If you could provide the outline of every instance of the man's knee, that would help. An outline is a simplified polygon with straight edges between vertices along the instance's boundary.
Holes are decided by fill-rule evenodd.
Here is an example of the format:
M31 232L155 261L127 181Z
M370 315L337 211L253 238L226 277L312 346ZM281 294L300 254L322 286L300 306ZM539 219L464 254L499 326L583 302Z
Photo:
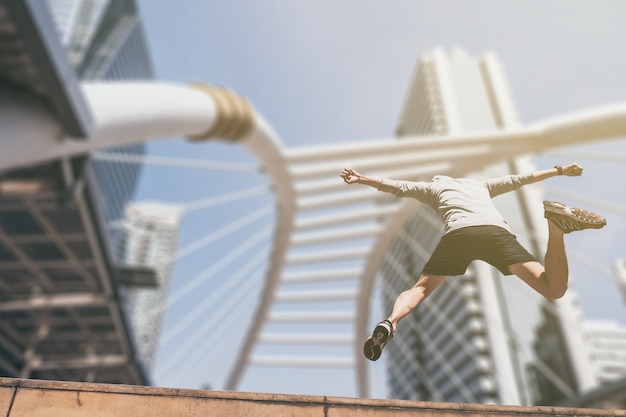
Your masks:
M441 283L446 277L442 276L430 275L423 274L420 278L414 285L411 290L416 290L423 293L424 298L428 297Z
M566 288L552 290L546 298L550 299L551 300L556 300L562 298L565 294L567 290L567 287L564 287Z
M545 294L542 295L551 300L556 300L562 298L567 291L568 287L567 281L561 285L554 287L548 285L547 289ZM549 283L545 271L542 275L542 279L543 277L545 281Z

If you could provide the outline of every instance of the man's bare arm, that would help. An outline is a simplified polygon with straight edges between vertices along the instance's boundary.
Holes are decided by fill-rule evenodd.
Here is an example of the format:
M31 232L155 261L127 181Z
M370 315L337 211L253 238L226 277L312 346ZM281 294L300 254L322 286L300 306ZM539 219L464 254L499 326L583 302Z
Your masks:
M356 183L370 186L378 190L382 184L382 178L370 177L362 175L355 170L349 168L345 168L340 175L347 184L354 184Z
M549 169L536 171L532 173L532 182L539 182L552 177L559 175L574 176L578 176L582 175L583 169L581 166L576 163L572 163L565 166L559 167L562 169L557 168L557 167Z

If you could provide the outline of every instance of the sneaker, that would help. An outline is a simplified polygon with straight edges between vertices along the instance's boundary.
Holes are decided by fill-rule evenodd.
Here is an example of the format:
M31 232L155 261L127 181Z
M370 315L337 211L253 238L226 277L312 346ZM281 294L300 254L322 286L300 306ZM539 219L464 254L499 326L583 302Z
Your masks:
M371 361L375 361L379 359L382 353L384 347L393 337L393 328L392 323L388 320L384 320L376 326L371 336L366 341L363 348L365 357Z
M560 203L552 201L544 201L544 217L549 220L565 233L587 229L599 229L605 226L607 223L605 218L597 214L590 211L578 208L572 208Z

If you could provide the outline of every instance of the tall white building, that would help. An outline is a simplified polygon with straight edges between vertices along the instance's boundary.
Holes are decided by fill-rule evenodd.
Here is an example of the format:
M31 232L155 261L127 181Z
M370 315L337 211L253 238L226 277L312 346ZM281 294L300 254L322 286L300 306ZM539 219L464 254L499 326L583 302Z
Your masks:
M156 286L152 288L142 288L135 286L128 287L125 292L126 303L140 354L148 367L152 367L158 346L158 340L161 330L168 293L179 240L179 228L183 210L177 206L158 203L135 203L127 206L126 211L121 258L126 265L132 267L146 267L154 270L156 277Z
M584 325L585 338L588 351L593 369L594 375L600 384L612 383L618 380L626 378L626 328L612 321L587 320Z
M582 345L581 318L571 313L576 311L568 296L558 302L548 302L515 277L506 277L486 263L473 262L463 277L451 277L399 326L398 335L386 350L390 398L439 401L513 404L553 404L564 398L571 398L595 383L585 353L576 348ZM396 133L400 141L404 135L448 134L512 129L520 124L504 74L496 57L490 54L477 58L458 50L449 54L435 49L421 58L409 89ZM432 210L424 205L405 226L388 250L381 270L384 305L389 311L397 294L415 283L442 234L440 221ZM547 229L543 214L541 190L538 185L529 185L518 191L497 197L494 202L504 215L520 242L539 259L543 259ZM535 170L529 158L518 158L472 175L480 179ZM429 181L431 178L403 178ZM542 390L534 389L540 382Z

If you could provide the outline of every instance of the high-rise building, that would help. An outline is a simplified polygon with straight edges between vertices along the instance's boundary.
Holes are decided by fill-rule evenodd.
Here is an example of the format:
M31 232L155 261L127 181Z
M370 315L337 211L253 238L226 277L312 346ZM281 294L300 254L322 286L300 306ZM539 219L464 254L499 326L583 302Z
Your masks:
M127 281L120 289L122 300L130 322L132 336L142 362L149 369L152 365L162 314L153 306L162 304L169 288L170 265L161 265L160 260L170 259L170 254L175 253L175 246L164 246L168 239L176 244L177 240L174 236L167 239L160 237L167 221L160 218L161 224L150 219L150 214L140 215L146 208L128 206L134 197L143 165L118 162L109 156L122 155L144 155L146 145L139 143L105 150L107 158L98 158L102 151L85 157L83 164L88 186L104 221L103 228L110 233L109 256L116 265L126 269L130 263L134 266L148 266L150 261L156 263L156 287L148 289L141 287L141 283ZM153 70L142 25L135 0L47 0L68 56L78 75L83 81L147 79L153 78ZM161 226L153 232L154 243L150 251L163 250L159 257L141 258L141 250L133 250L132 246L142 240L139 225L143 222ZM133 229L129 230L120 227L125 216ZM142 217L142 222L136 219Z
M49 6L64 46L79 77L85 81L110 80L153 79L153 71L145 36L137 7L134 0L46 0ZM86 159L84 165L88 180L96 190L95 194L99 195L106 224L117 223L123 218L125 205L133 199L141 172L142 164L132 164L99 159L95 153ZM145 144L139 143L107 150L107 154L140 155L145 154ZM111 228L111 251L114 257L118 252L120 233L116 228Z
M594 374L600 384L608 384L626 378L626 328L612 321L587 320L584 324L584 330L586 343Z
M7 342L0 349L0 374L14 377L148 385L149 378L138 358L128 322L120 303L120 282L131 282L129 271L119 269L108 223L121 217L125 205L133 196L140 169L134 166L93 163L91 154L52 161L2 172L3 193L0 197L0 242L2 257L2 300L17 302L0 313L0 339ZM152 74L134 0L67 1L63 0L5 2L0 0L0 24L8 46L0 51L0 84L40 100L62 123L63 134L75 137L69 140L84 140L93 128L92 114L78 81L88 79L146 78Z
M439 401L512 404L546 404L570 397L593 385L593 378L584 354L576 348L582 340L581 321L569 297L550 303L514 277L506 277L486 263L477 261L471 264L464 276L449 278L411 315L404 319L393 342L386 349L390 396L394 398ZM497 58L491 54L476 59L459 50L450 54L435 49L421 58L408 92L397 130L397 136L449 134L515 128L519 122L505 77ZM414 284L442 234L440 221L430 208L423 206L405 226L388 250L381 272L384 306L389 311L397 294ZM520 190L497 197L494 202L506 218L520 242L540 260L544 256L546 225L542 215L541 190L538 185L529 185ZM474 174L474 178L485 178L532 171L534 167L529 158L518 158ZM535 390L536 382L541 381L546 389Z
M46 0L57 27L60 37L72 64L81 79L94 80L147 79L153 77L152 66L138 9L134 0Z
M181 207L159 203L146 203L128 204L126 211L121 248L122 260L126 266L152 268L155 274L155 285L150 288L132 287L125 290L126 305L129 311L131 323L137 343L140 354L144 362L149 368L153 366L163 319L178 243L180 221L183 213Z

